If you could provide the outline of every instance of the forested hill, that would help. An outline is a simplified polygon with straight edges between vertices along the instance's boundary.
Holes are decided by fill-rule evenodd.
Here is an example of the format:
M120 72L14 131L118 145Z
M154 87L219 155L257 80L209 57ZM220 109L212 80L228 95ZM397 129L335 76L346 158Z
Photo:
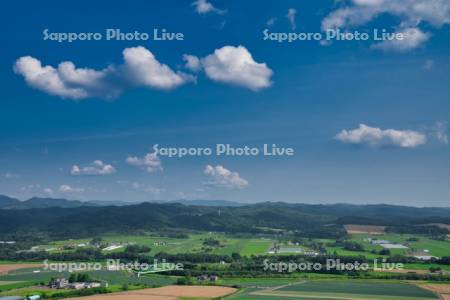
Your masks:
M180 230L184 229L229 232L266 232L270 230L282 229L294 231L304 236L325 237L331 237L342 234L342 224L368 224L398 227L413 227L417 225L433 223L443 223L450 224L450 208L420 208L384 205L350 205L346 204L324 205L293 204L279 203L262 203L249 205L229 207L199 206L190 206L177 203L142 203L142 204L123 206L84 206L68 208L36 208L15 210L9 209L0 209L0 235L5 236L18 232L32 230L45 233L54 237L74 237L89 236L111 232L125 232L173 230Z

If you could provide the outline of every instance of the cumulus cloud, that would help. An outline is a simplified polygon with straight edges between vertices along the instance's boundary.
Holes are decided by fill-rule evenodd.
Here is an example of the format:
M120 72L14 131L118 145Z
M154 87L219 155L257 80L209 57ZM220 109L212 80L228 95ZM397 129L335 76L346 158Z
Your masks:
M207 1L208 0L197 0L192 3L192 6L194 6L196 11L199 14L203 14L212 13L223 14L227 12L224 10L219 9L215 7L214 7L212 3Z
M144 157L140 158L135 156L131 156L127 157L126 162L130 165L138 167L150 173L157 171L161 171L163 170L161 161L160 160L156 153L152 153L147 153Z
M117 66L111 65L102 70L96 70L88 68L77 68L73 62L67 61L61 63L56 67L48 65L44 67L39 59L29 56L20 57L15 63L13 68L15 73L23 76L28 85L32 87L52 95L74 100L79 100L87 98L96 97L108 99L116 98L125 90L129 88L142 86L157 89L166 90L175 88L181 85L196 80L193 76L180 72L176 72L166 65L159 62L147 48L139 47L126 48L123 52L124 64Z
M155 57L150 51L143 47L139 46L140 47L126 48L123 52L125 64L121 67L124 69L127 76L135 85L141 86L145 86L158 89L172 89L195 79L191 76L180 72L175 72L166 65L157 61Z
M95 97L107 99L114 99L126 90L135 87L144 87L161 90L168 90L176 88L187 83L196 81L196 76L173 70L168 66L159 62L153 54L146 48L140 46L123 49L123 63L117 66L111 65L101 71L88 68L77 68L73 62L68 61L60 63L57 67L42 65L41 61L31 56L25 56L17 59L13 68L15 73L23 76L28 85L46 93L68 99L79 100ZM273 72L266 64L256 62L250 52L243 46L225 46L202 58L192 55L186 54L182 57L186 61L185 68L195 72L204 70L207 77L215 81L248 88L256 91L268 87L272 84L271 79Z
M398 49L405 51L409 49L413 49L428 39L429 34L423 32L418 26L425 23L437 28L450 23L450 2L447 0L351 0L349 5L344 5L330 13L327 17L322 20L322 30L341 28L347 28L362 25L368 23L381 15L386 14L397 17L400 21L397 27L397 32L409 31L411 37L402 41L407 45L402 47L399 43L383 43L383 46L379 45L381 49L398 51Z
M236 47L232 46L226 46L215 50L214 53L209 55L202 59L202 63L206 74L210 79L220 82L246 87L252 90L258 90L269 87L272 84L270 79L273 73L271 69L264 63L257 63L253 58L250 52L245 47L241 46Z
M204 170L204 174L209 176L211 179L211 181L207 182L208 185L213 185L219 187L236 188L241 189L246 187L249 185L248 181L240 177L239 173L231 171L227 169L220 165L215 166L207 165Z
M296 16L297 12L296 9L292 8L289 8L286 17L288 20L290 24L292 30L296 30Z
M64 193L79 193L84 192L84 190L83 188L79 188L71 187L70 185L64 184L59 187L59 192Z
M112 92L105 86L107 82L106 78L110 68L100 71L84 68L76 68L72 62L61 62L57 68L50 66L42 66L41 61L31 56L25 56L20 58L15 63L14 68L14 72L23 76L28 85L51 95L78 100L83 98L101 96L108 98L113 97L116 91L112 88Z
M111 165L109 164L105 164L103 161L99 160L94 160L90 165L83 167L81 167L77 165L73 165L71 169L70 174L75 176L82 175L93 175L91 176L99 175L97 176L104 175L110 175L116 173L116 169Z
M191 61L199 61L207 77L215 81L248 88L255 91L268 87L272 84L271 77L273 73L266 63L259 63L254 60L250 52L243 46L226 46L215 50L214 53L200 59L196 58L190 57Z
M357 144L364 144L372 147L387 146L396 146L406 148L414 148L419 146L425 144L427 140L426 135L420 132L409 130L401 130L389 129L383 130L379 128L368 126L360 123L359 128L351 130L343 130L335 136L336 139L344 143Z
M196 72L200 70L201 68L201 64L200 60L197 56L186 54L184 54L183 56L183 60L187 63L185 63L185 67L190 70Z
M389 51L403 52L411 50L418 47L428 40L430 36L429 34L424 32L418 28L413 27L411 28L403 28L395 33L402 34L403 39L398 39L386 40L372 46L373 48L382 50Z

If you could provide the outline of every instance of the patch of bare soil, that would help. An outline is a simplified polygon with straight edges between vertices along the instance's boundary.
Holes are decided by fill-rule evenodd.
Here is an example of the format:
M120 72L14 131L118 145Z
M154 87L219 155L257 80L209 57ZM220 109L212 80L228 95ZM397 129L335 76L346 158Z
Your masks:
M0 264L0 274L6 274L11 271L26 268L40 267L43 265L39 264Z
M348 224L343 226L348 234L367 234L380 235L385 233L385 226L380 226L364 225L360 225Z
M450 284L421 284L420 287L429 290L438 294L439 294L441 299L446 300L450 300Z
M195 298L211 298L222 297L236 291L236 289L227 287L215 286L166 286L164 287L147 289L125 292L109 294L97 295L71 299L74 300L78 299L91 300L161 300L174 300L180 297Z

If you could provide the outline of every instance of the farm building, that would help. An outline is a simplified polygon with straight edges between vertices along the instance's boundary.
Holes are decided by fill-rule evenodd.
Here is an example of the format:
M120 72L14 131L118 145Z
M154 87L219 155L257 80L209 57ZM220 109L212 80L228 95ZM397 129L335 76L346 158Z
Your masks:
M433 256L428 252L430 251L425 250L423 251L412 252L408 254L407 255L407 256L414 257L420 260L428 261L429 260L435 259L439 259L439 257Z

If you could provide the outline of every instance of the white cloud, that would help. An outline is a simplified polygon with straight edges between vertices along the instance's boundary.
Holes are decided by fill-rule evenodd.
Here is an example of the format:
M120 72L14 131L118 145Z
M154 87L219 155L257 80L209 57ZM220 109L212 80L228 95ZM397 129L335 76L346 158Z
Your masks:
M76 68L72 62L63 62L59 64L57 68L50 66L43 66L39 60L30 56L25 56L18 59L14 66L15 73L22 75L27 83L32 87L52 95L77 100L92 97L114 98L120 92L108 83L108 77L113 74L112 67L99 71L86 68Z
M443 25L450 23L450 2L447 0L353 0L351 5L345 6L331 12L322 22L322 30L363 25L371 21L382 14L389 14L400 18L402 25L409 26L417 25L424 21L435 27L440 27Z
M447 122L436 122L434 127L432 129L432 135L440 142L446 144L450 143L449 142L447 131Z
M179 72L175 72L168 67L168 66L157 61L155 57L150 51L143 47L139 46L140 47L126 48L123 52L124 60L125 62L123 68L128 79L131 80L134 85L142 86L146 86L158 89L172 89L196 79L190 75Z
M43 192L46 194L52 195L54 192L51 188L44 188Z
M138 167L148 172L162 171L163 170L161 161L160 160L156 153L148 153L142 158L140 158L135 156L131 156L127 157L126 162L130 165Z
M123 91L129 88L141 86L165 90L172 89L188 82L195 81L195 77L179 72L175 72L166 65L159 62L150 51L143 47L125 48L123 52L124 62L121 66L110 66L100 71L87 68L77 68L73 62L68 61L60 63L56 68L49 65L43 66L40 60L30 56L25 56L18 59L15 63L13 68L15 73L23 76L28 85L51 95L69 99L78 100L94 97L109 99L115 98L120 95Z
M396 28L398 32L409 30L412 34L410 38L403 41L407 46L400 46L399 43L386 43L386 50L395 50L402 49L405 51L416 47L427 40L429 35L418 28L422 23L426 23L434 27L438 28L446 24L450 24L450 1L446 0L354 0L347 2L350 5L345 5L331 12L327 17L322 20L322 30L341 28L346 28L358 26L368 23L381 15L386 14L397 17L400 21Z
M427 140L426 135L420 132L408 130L401 130L389 129L383 130L379 128L371 127L360 123L359 128L351 130L343 130L334 137L338 140L345 143L356 144L365 144L372 147L387 146L396 146L406 148L413 148L425 144Z
M418 28L410 27L412 28L405 28L398 31L395 33L402 34L404 38L400 39L386 40L372 46L374 48L389 51L403 52L408 51L414 49L418 47L428 40L430 36L429 34L424 32Z
M59 192L64 193L79 193L84 192L84 189L82 188L75 188L70 186L66 184L64 184L59 187Z
M197 0L192 3L192 4L195 8L196 12L199 14L213 13L222 14L226 13L226 11L224 10L219 9L213 6L214 5L206 0Z
M292 8L289 8L286 17L288 20L290 24L292 30L296 30L296 16L297 12L296 9Z
M53 189L52 189L48 187L43 187L39 184L30 184L28 185L27 185L20 187L20 191L25 193L30 194L34 196L43 195L51 195L54 193Z
M144 87L162 90L168 90L176 88L187 83L197 81L195 76L178 71L174 71L168 66L159 62L149 50L140 46L124 49L123 54L124 63L117 66L111 65L100 71L87 68L77 68L74 63L68 61L60 63L56 68L48 65L44 67L38 59L28 56L21 57L14 64L14 72L23 76L28 85L51 95L74 100L78 100L95 97L107 99L112 99L117 97L126 90L135 87ZM244 46L224 46L213 53L203 58L186 54L182 57L186 62L185 68L195 72L203 69L208 77L215 81L245 87L255 91L268 87L272 84L271 79L273 72L265 63L259 63L254 60L250 52Z
M200 60L207 77L215 81L245 87L255 91L268 87L272 84L271 79L273 72L265 63L259 63L254 60L250 52L243 46L226 46L215 50L213 54L208 55Z
M248 181L240 177L239 173L231 171L227 169L220 165L215 166L207 165L203 173L211 177L212 181L206 183L206 184L221 187L233 188L237 188L241 189L246 187L249 185Z
M77 166L79 165L73 165L71 169L70 174L75 176L80 175L110 175L116 173L116 170L113 165L107 164L100 160L95 160L88 166L82 167Z
M370 6L379 5L383 3L385 1L383 0L353 0L354 3L358 5L365 6Z
M196 72L200 70L201 68L201 63L200 59L196 56L187 54L185 54L184 53L183 58L186 62L185 67L190 70Z

